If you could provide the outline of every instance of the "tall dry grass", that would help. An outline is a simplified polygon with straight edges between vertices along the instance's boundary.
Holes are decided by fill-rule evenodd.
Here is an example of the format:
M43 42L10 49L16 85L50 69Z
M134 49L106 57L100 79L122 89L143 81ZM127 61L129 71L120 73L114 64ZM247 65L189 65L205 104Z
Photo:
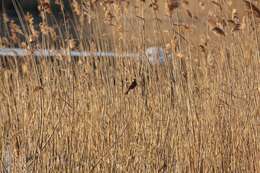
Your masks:
M61 1L55 1L60 5L63 18L59 20L53 16L48 1L41 1L40 7L42 19L40 25L33 23L33 16L25 15L19 10L19 16L22 23L21 27L4 15L2 26L5 34L1 33L1 46L18 46L33 50L37 48L54 48L88 50L110 50L118 52L131 51L143 52L148 46L159 46L170 52L174 52L175 58L164 64L151 65L144 60L120 58L116 59L106 58L92 58L75 61L70 57L55 57L50 61L46 58L37 61L32 57L26 57L1 66L0 77L0 89L1 167L2 172L260 172L260 138L259 133L260 117L260 82L259 52L257 4L252 4L247 0L244 5L223 1L201 2L196 5L187 1L179 3L169 0L163 1L116 1L112 4L108 1L72 1L73 18L67 18ZM135 78L138 85L126 95L127 88Z

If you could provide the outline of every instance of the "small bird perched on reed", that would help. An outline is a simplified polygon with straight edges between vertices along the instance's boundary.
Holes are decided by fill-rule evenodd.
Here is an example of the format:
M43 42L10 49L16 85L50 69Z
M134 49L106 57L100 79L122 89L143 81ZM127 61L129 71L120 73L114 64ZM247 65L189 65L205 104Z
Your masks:
M125 93L126 96L129 92L129 91L134 89L137 85L137 83L136 79L134 79L131 84L128 88L128 89Z

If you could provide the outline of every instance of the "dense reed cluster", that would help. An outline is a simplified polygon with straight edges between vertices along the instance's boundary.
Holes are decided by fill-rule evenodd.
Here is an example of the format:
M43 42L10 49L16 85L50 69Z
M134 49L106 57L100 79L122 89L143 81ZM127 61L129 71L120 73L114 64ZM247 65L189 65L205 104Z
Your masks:
M115 58L99 58L95 57L75 59L59 55L49 58L43 57L37 60L32 56L20 58L1 57L0 70L0 137L1 171L8 172L185 172L260 172L260 67L259 40L260 4L252 0L214 0L210 1L202 0L191 1L183 0L80 0L61 1L38 0L38 17L24 10L21 3L13 1L18 18L12 18L3 10L1 16L0 47L20 47L32 51L38 48L93 51L132 52L144 53L147 48L152 46L164 48L166 54L174 54L174 58L162 64L151 64L145 59L119 57Z

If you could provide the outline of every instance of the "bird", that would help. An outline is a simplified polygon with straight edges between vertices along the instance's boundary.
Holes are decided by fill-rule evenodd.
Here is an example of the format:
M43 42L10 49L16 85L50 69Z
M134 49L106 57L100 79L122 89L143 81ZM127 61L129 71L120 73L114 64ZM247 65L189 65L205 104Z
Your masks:
M125 93L126 96L129 92L129 91L134 89L137 85L137 83L136 79L134 79L131 84L128 88L128 89Z

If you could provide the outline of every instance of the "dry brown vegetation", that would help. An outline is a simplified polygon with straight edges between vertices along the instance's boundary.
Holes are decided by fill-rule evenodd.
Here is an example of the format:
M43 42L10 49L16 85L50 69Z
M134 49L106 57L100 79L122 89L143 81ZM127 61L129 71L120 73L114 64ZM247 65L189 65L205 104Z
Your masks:
M247 0L242 1L228 0L200 1L148 0L78 1L72 0L73 20L67 18L62 1L54 1L61 7L61 21L52 16L51 6L47 0L41 0L39 6L41 13L41 23L36 25L32 15L20 13L22 25L10 20L7 16L3 14L1 39L0 43L1 47L19 46L31 50L38 48L52 48L113 51L118 52L141 52L150 46L161 46L168 52L174 52L175 58L167 63L152 65L144 61L123 58L82 59L76 62L70 57L55 57L51 62L44 58L37 62L31 57L26 57L22 60L16 61L8 68L2 65L0 71L0 125L1 171L6 172L260 172L260 102L259 7L258 2ZM125 94L133 79L136 79L137 86Z

